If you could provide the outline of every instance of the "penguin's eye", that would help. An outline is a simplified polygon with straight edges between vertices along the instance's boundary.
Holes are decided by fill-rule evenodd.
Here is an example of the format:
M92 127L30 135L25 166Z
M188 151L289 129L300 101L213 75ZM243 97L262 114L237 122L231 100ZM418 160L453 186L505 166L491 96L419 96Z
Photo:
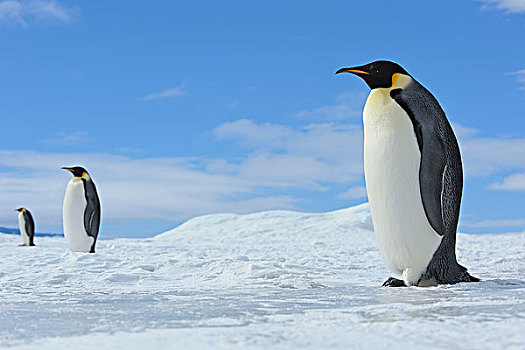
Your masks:
M381 72L380 71L379 67L373 66L371 67L371 71L373 74L377 74Z

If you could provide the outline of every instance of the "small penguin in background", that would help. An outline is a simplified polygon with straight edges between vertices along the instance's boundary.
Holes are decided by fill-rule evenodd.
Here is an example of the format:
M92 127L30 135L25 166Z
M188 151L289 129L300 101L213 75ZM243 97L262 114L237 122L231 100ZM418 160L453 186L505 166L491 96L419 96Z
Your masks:
M95 253L95 246L99 230L101 213L100 202L95 185L87 171L82 167L77 166L75 167L65 167L61 168L71 172L74 176L69 182L66 189L63 206L63 223L64 235L71 251Z
M32 215L28 209L22 207L14 210L19 212L18 217L19 224L19 228L22 240L22 246L35 246L34 241L34 236L35 226L34 221Z
M345 72L354 74L363 79L371 90L363 111L364 135L364 164L366 185L373 222L380 250L389 269L393 272L402 276L402 280L391 277L382 286L398 287L415 285L422 286L463 282L478 282L478 278L472 276L456 261L456 234L462 194L463 176L461 156L456 138L443 110L434 96L399 65L390 61L376 61L361 66L339 69L336 74Z

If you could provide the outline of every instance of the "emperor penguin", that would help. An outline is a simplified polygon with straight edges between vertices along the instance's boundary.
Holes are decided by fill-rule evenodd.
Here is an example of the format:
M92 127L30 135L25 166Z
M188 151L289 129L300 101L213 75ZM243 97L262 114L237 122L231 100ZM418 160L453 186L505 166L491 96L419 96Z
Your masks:
M339 69L336 73L352 73L363 79L371 90L363 110L364 136L364 165L366 185L375 232L380 250L387 266L394 274L401 275L402 279L391 277L382 286L396 287L409 286L430 286L440 284L452 284L460 282L478 282L478 278L472 276L456 261L456 234L462 194L463 176L461 156L456 138L442 108L434 96L399 65L390 61L377 61L360 66Z
M22 240L22 246L35 246L34 241L34 236L35 226L34 221L32 215L28 209L22 207L14 210L19 212L18 217L19 224L19 228Z
M71 172L74 176L69 182L66 189L63 206L63 223L64 235L71 251L95 253L95 246L99 230L101 213L100 202L95 185L87 171L82 167L76 166L74 167L65 167L61 168Z

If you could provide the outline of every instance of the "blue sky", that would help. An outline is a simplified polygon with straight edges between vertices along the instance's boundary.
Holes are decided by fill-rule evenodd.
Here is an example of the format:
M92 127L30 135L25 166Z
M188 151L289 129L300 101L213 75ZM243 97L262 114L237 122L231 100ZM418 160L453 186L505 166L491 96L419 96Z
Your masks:
M102 236L145 236L158 233L196 215L223 212L244 213L270 209L328 211L366 202L362 164L362 109L369 89L356 77L333 75L338 68L383 59L395 60L436 95L455 127L463 154L466 178L460 226L462 232L513 232L525 230L525 38L525 0L432 2L404 1L347 2L261 1L238 2L134 1L94 1L0 0L0 115L2 122L0 145L0 226L17 226L15 208L25 206L32 210L40 231L61 231L61 201L70 175L59 167L84 164L98 185L103 207Z

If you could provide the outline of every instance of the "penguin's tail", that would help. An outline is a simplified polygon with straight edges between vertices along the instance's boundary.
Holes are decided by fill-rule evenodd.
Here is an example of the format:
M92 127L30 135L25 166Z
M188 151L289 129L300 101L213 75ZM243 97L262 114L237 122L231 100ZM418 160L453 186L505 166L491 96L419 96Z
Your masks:
M467 272L466 274L467 276L466 275L467 279L466 282L480 282L480 279L471 275Z
M463 273L460 282L480 282L480 279L469 274L469 273L465 267L459 264L458 265L460 269Z

